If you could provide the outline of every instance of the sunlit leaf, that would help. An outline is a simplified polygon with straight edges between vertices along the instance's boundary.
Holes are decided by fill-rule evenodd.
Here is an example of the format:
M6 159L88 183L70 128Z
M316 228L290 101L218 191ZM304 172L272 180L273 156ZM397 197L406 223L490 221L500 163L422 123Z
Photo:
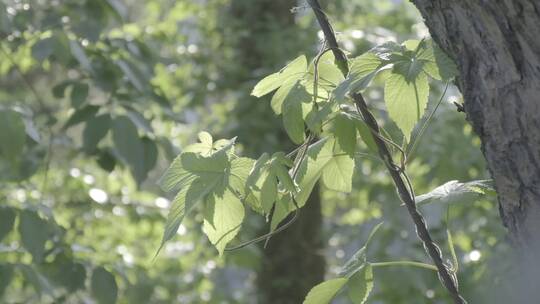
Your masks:
M336 278L324 282L319 284L312 288L304 300L303 304L328 304L336 295L343 287L348 281L346 278Z
M286 132L294 143L299 144L303 142L305 138L304 122L303 117L305 117L309 111L304 111L303 104L305 103L310 104L311 98L304 88L300 83L296 83L291 89L283 102L282 107L283 122Z
M494 195L495 193L494 185L492 180L477 180L463 183L456 180L452 180L442 185L437 187L428 193L420 195L415 197L416 204L421 205L432 203L447 203L472 202L486 195Z
M372 266L368 263L350 277L347 283L348 295L350 300L355 304L365 304L370 293L373 288L373 273Z
M227 189L221 194L213 193L215 194L210 195L205 205L205 219L203 227L203 230L211 242L217 249L221 256L223 253L226 246L236 235L239 231L244 217L244 208L239 199L231 190Z
M251 93L252 96L260 97L265 95L277 89L281 86L289 82L294 82L304 76L307 68L307 60L305 56L301 55L295 59L284 68L280 71L267 76L260 81L256 85Z
M396 73L392 73L386 80L384 91L385 101L390 118L394 121L408 140L414 127L423 115L428 102L429 86L426 74L422 72L412 81L407 81L404 75Z

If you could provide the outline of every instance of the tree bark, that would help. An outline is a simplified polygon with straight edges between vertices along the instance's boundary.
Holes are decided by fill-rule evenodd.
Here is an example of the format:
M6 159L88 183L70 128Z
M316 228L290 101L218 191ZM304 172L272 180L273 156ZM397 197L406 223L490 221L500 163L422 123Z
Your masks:
M538 260L540 253L540 0L504 0L492 1L470 0L412 0L423 16L433 38L457 63L460 74L457 83L464 97L464 106L467 118L482 141L482 149L497 190L501 217L513 244L518 250L523 278L520 283L523 296L519 303L537 303L540 290Z

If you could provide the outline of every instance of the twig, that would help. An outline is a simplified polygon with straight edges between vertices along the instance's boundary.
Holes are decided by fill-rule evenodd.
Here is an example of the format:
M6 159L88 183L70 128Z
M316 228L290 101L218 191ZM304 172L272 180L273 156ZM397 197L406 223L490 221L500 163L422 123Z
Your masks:
M398 191L400 198L405 205L416 227L417 234L422 241L425 249L433 261L437 269L439 277L443 285L448 291L453 300L457 304L465 304L466 302L459 292L457 286L457 279L452 275L443 262L440 249L433 241L431 237L423 217L416 208L414 198L411 194L410 190L402 176L406 176L404 169L396 165L393 160L392 155L385 143L380 137L380 131L379 126L373 115L368 108L362 94L358 93L353 93L352 98L358 110L362 115L366 123L370 128L380 156L384 161L387 168ZM348 72L348 61L343 52L339 48L333 30L320 6L317 0L307 0L316 16L320 26L330 47L334 52L336 63L345 77Z

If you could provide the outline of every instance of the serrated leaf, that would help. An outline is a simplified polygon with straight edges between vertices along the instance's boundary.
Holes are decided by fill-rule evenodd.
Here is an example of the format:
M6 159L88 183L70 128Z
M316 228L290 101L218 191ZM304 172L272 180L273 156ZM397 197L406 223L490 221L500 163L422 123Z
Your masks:
M354 170L354 158L348 155L338 155L340 156L335 156L330 159L323 170L322 179L325 186L329 189L335 191L346 192L350 192L352 189L352 178Z
M116 281L114 275L102 267L98 267L92 272L91 283L91 293L94 299L100 304L111 304L116 303L118 295L118 289Z
M303 304L328 304L336 295L343 287L348 281L346 278L337 278L329 280L319 284L312 288L304 300Z
M294 143L299 144L305 140L304 125L304 118L311 108L311 97L307 92L304 86L297 82L291 89L285 98L282 105L283 124L288 135ZM308 105L306 109L304 104Z
M244 217L244 208L238 197L233 192L228 189L226 189L221 195L215 194L209 195L205 209L205 219L203 227L203 231L208 237L211 242L217 249L220 255L222 255L226 246L236 235L239 231Z
M86 123L85 128L83 131L83 148L87 153L91 153L95 151L98 144L105 136L110 128L111 120L109 114L105 114L90 118Z
M338 160L339 166L337 166L335 158L351 158L338 149L335 149L335 138L328 137L320 140L309 147L306 156L300 165L296 178L294 182L298 185L298 190L294 197L299 207L304 206L315 185L325 170L328 170L326 179L335 178L340 178L339 182L329 181L329 186L340 190L349 189L348 184L352 183L352 179L347 181L351 169L354 165L354 161L351 163L346 160ZM272 219L271 230L274 230L277 226L286 216L290 212L295 208L290 195L282 197L282 206L279 207L289 212L283 212L279 214L275 213ZM341 164L349 162L349 167L346 172L336 172L336 170L340 170Z
M359 134L363 141L371 152L377 153L378 149L370 129L363 121L359 120L354 120L357 129Z
M361 91L366 88L377 73L384 65L383 61L375 54L371 52L367 52L353 59L351 63L350 71L345 80L340 83L334 91L334 97L338 100L342 101L347 93Z
M424 40L421 45L417 55L418 59L424 61L423 70L432 77L439 80L447 81L458 75L458 71L456 66L454 62L441 50L439 46L430 39L428 40Z
M372 266L368 263L350 277L347 283L349 299L355 304L365 304L370 293L373 288L373 273Z
M260 81L256 85L251 93L252 96L260 97L265 95L277 89L284 84L290 82L294 82L304 76L307 68L307 60L305 56L301 55L295 59L284 68L280 71L267 76Z
M434 189L428 193L420 195L415 197L416 204L421 205L432 203L446 203L469 202L474 201L485 195L494 195L495 193L492 180L477 180L463 183L456 180L452 180Z
M7 109L5 110L0 110L0 155L4 156L7 159L12 161L20 157L24 148L26 140L25 125L21 116L18 112Z
M336 142L340 149L349 155L349 156L354 157L355 152L356 148L356 130L355 121L347 115L343 113L338 113L334 120L333 136L336 138Z
M36 212L25 210L20 213L18 230L20 234L23 247L30 253L35 261L39 262L43 259L45 251L45 244L52 232L49 223L40 217Z
M14 210L12 208L8 207L0 207L0 242L10 233L13 228L14 222L15 222L16 214Z
M229 144L208 156L204 156L199 153L185 152L175 159L160 181L162 188L166 190L181 189L174 201L168 217L161 246L174 235L186 213L199 201L205 201L205 224L203 229L218 250L222 254L226 245L237 233L244 215L244 211L241 198L245 197L245 188L249 173L252 169L255 160L247 158L235 158L229 151L233 149L233 141L228 141ZM201 138L201 140L208 143L209 138ZM237 226L232 227L235 222ZM230 161L229 157L234 158Z
M285 191L292 192L296 192L296 186L288 172L288 167L292 167L292 164L285 156L283 152L276 153L270 158L268 154L264 153L256 162L246 181L246 189L252 196L256 203L256 211L261 210L266 214L271 210L278 196L278 180L281 184L280 185Z
M173 238L176 234L180 225L184 218L194 207L198 203L203 200L206 195L214 188L219 181L219 179L213 179L209 180L199 179L182 188L174 198L167 217L161 244L158 253L166 242Z
M318 75L318 103L321 99L325 100L329 98L331 93L344 79L343 73L340 70L335 63L335 58L332 52L326 52L319 58L317 71ZM315 68L315 58L311 63L308 69L308 73L304 82L307 90L310 94L314 94Z
M412 131L417 123L421 118L424 113L428 101L429 85L426 74L421 72L415 80L408 82L404 76L400 74L392 73L386 80L384 91L385 101L390 118L394 121L401 130L408 142Z

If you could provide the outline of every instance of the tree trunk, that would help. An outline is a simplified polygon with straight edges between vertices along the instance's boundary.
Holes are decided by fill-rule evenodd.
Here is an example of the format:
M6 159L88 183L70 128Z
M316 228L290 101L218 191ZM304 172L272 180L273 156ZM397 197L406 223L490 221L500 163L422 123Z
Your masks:
M538 303L540 289L538 259L540 253L540 0L500 0L496 1L464 0L412 0L421 12L433 38L457 63L460 73L458 83L465 100L464 107L468 118L482 142L482 149L495 184L499 199L500 214L504 224L508 229L511 241L518 250L523 278L520 283L523 289L519 292L525 296L518 303Z
M269 95L263 101L248 95L258 76L254 76L254 71L271 67L281 68L285 62L294 58L305 48L300 31L295 25L294 16L290 11L296 2L288 0L232 0L228 13L233 17L227 23L237 35L234 39L231 34L227 39L235 51L235 71L239 77L239 84L247 95L236 97L243 101L235 109L235 114L241 123L233 133L241 139L249 140L250 150L244 151L256 157L263 152L287 151L293 148L281 126L281 120L271 111ZM264 304L270 303L291 304L301 303L306 295L313 286L324 280L325 268L325 259L321 252L324 245L322 238L322 217L319 191L317 186L302 209L296 222L285 231L270 238L267 248L262 249L261 266L257 274L257 303ZM267 233L269 226L265 225L260 233ZM276 70L268 69L268 73Z

